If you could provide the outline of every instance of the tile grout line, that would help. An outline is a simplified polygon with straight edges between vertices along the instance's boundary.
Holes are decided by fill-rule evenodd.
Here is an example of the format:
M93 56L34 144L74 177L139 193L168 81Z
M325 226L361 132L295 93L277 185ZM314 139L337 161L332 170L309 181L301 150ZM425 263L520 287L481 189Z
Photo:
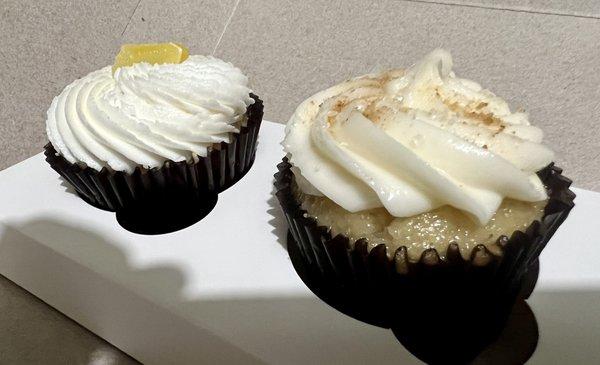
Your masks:
M120 36L122 37L126 31L130 23L142 0L138 0L130 16L129 17L128 21L125 26Z
M219 37L215 45L211 55L214 56L227 29L232 20L233 17L236 11L241 0L236 0L236 1L230 14Z
M565 17L581 18L592 19L600 20L600 16L579 14L572 14L556 12L546 11L539 11L516 8L494 6L476 5L478 4L467 3L435 1L421 0L400 0L406 2L428 4L441 5L485 9L514 12L535 14L546 15L551 15Z

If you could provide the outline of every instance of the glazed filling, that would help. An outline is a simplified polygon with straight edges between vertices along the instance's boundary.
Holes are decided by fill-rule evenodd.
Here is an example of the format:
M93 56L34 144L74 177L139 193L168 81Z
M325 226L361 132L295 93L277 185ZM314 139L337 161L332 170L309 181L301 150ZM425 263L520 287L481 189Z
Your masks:
M509 236L516 230L524 231L533 221L542 219L546 201L534 202L524 202L511 199L504 199L496 213L487 224L481 225L457 209L446 205L428 212L405 218L393 217L385 208L377 208L353 213L346 210L327 198L304 194L295 188L296 197L309 216L317 220L318 224L330 228L332 236L342 234L348 237L352 246L356 240L363 238L367 240L369 250L380 244L386 245L388 254L391 258L399 247L406 246L409 260L417 262L426 249L435 248L441 258L445 257L448 245L453 242L458 244L462 257L468 259L473 248L482 243L493 253L500 254L495 243L501 235Z

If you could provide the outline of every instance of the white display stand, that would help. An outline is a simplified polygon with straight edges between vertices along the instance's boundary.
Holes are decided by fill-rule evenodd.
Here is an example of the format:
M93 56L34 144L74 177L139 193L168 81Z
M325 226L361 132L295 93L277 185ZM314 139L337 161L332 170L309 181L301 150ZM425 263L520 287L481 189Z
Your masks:
M220 195L216 208L203 220L188 228L169 234L150 236L129 233L118 224L114 214L92 207L76 196L46 163L42 153L0 172L0 273L145 364L230 363L308 364L421 363L398 343L390 331L367 325L339 313L313 295L296 275L285 249L286 224L273 193L272 177L283 154L280 143L284 126L264 121L260 134L256 161L250 172L239 182ZM540 333L539 344L530 364L600 363L600 239L600 194L575 188L577 206L541 255L541 271L538 285L529 302L536 315Z

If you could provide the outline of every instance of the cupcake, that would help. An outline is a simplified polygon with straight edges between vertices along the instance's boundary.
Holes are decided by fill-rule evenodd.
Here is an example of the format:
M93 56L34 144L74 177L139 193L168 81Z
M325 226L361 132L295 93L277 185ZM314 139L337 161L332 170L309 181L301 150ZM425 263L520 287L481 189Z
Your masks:
M570 183L553 164L554 154L542 141L543 134L539 128L532 126L524 112L512 112L504 100L472 81L457 77L452 71L452 56L444 50L435 50L409 69L388 71L354 78L313 95L299 106L287 124L284 145L286 155L276 175L277 194L289 224L288 251L299 273L308 286L331 305L356 318L385 327L409 328L430 337L433 330L462 327L466 318L477 318L479 323L502 323L522 288L527 272L536 265L539 254L573 206L574 195L568 188ZM481 328L475 327L474 333L481 335Z
M141 203L150 210L155 202L177 199L185 201L200 200L224 190L240 179L250 168L254 159L258 132L262 117L262 101L249 89L247 77L233 65L213 57L196 55L189 56L185 47L172 43L122 46L113 66L107 66L71 83L53 101L47 113L46 128L49 142L44 149L48 162L75 190L85 201L97 207L112 211L119 211Z

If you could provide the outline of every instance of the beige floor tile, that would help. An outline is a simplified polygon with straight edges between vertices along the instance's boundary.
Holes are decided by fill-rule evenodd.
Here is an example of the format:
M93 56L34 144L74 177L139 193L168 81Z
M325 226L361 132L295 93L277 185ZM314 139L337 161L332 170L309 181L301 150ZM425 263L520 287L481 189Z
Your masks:
M158 42L175 41L188 46L192 54L211 54L214 47L235 4L235 0L210 0L196 1L190 0L186 1L174 0L142 0L123 37L123 41L136 43L147 42Z
M551 13L587 17L591 17L600 18L600 3L596 0L406 0L406 1L439 3L455 5L456 4L468 6L478 6L503 9L508 9L520 11Z
M236 64L251 76L256 91L265 101L266 119L285 122L298 103L313 93L334 83L381 67L407 66L435 47L445 47L454 54L456 71L459 75L477 80L508 100L514 108L523 106L531 115L531 120L546 131L546 140L557 152L557 161L575 181L576 186L600 190L600 129L597 124L600 119L600 74L595 71L600 54L597 36L600 32L600 22L596 19L549 15L391 0L350 5L345 1L257 1L242 0L220 44L217 55Z

